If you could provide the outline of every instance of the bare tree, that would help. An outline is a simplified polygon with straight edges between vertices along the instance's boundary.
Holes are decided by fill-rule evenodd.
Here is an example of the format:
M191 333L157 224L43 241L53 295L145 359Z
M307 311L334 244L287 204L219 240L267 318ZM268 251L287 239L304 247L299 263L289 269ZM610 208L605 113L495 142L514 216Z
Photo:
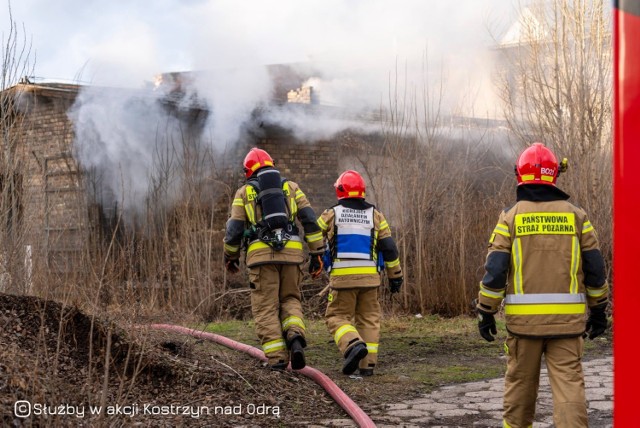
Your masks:
M503 39L497 50L500 66L498 87L505 106L505 117L516 137L519 150L533 141L541 141L552 148L559 157L568 157L570 170L560 178L559 185L572 195L572 199L587 210L600 235L604 254L611 258L611 192L612 188L611 161L612 152L611 137L611 113L610 100L612 95L611 74L611 9L609 4L600 0L539 0L527 6L519 6L520 18L509 40Z
M19 135L25 131L23 116L20 112L19 105L23 87L18 83L24 83L32 73L34 65L31 56L31 42L26 38L24 26L21 30L13 19L10 1L7 5L9 27L8 32L2 32L2 63L0 81L0 240L0 290L7 287L16 279L13 267L18 267L21 272L25 266L25 253L22 248L21 241L20 219L22 215L20 198L22 183L22 175L21 166L17 152L17 144Z
M402 288L401 301L387 308L439 314L449 316L468 312L479 278L478 268L483 264L485 243L502 202L501 192L504 176L497 167L503 159L492 151L486 134L490 124L485 122L476 127L471 120L452 116L445 108L444 97L447 90L444 70L434 73L430 71L425 56L422 79L414 84L397 73L390 79L388 105L383 109L382 122L383 143L378 152L372 152L370 145L361 151L367 153L360 159L371 183L375 184L376 203L382 206L392 226L405 272L406 286Z

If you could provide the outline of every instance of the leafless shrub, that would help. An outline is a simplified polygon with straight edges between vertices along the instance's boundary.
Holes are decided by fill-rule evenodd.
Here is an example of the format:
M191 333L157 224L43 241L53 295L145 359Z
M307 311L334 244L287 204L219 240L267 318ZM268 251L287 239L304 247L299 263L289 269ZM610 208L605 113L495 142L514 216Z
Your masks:
M475 137L470 135L459 139L449 139L442 135L439 141L428 144L418 138L387 139L387 172L393 191L388 193L387 204L397 208L390 211L390 221L393 225L407 279L407 286L402 289L403 308L414 311L454 315L468 312L470 302L477 291L477 283L480 278L487 238L499 211L503 206L503 184L513 177L505 178L497 168L504 160L496 156Z
M446 88L443 80L434 83L432 75L425 65L425 80L412 90L400 89L409 87L409 83L395 77L391 79L388 105L382 109L382 143L374 149L362 142L351 149L357 153L360 166L366 174L377 204L387 216L400 251L401 261L405 271L406 286L402 289L400 303L385 297L387 311L406 311L455 315L470 312L470 302L477 292L477 284L481 277L487 239L501 208L506 206L508 186L514 184L513 175L504 173L513 167L506 159L504 146L505 132L498 132L494 121L458 117L444 111L443 98Z
M505 106L505 116L515 136L517 151L533 141L541 141L552 148L560 158L568 157L570 170L559 178L558 185L572 195L572 200L587 210L599 234L603 252L607 260L611 259L612 219L612 159L611 108L612 87L611 70L611 7L599 0L534 1L527 7L521 6L520 38L507 45L501 45L497 51L501 64L497 85Z
M585 0L534 2L527 8L521 7L523 19L521 39L517 44L500 45L496 52L501 61L498 86L504 102L508 132L498 136L496 142L490 132L473 131L478 121L460 121L443 113L441 99L445 91L440 83L434 84L426 73L425 83L412 91L398 89L409 85L394 78L390 86L390 96L384 120L384 148L374 155L363 155L362 161L380 200L387 206L406 270L408 285L403 291L402 306L405 310L435 312L447 315L468 312L482 274L486 241L501 209L513 203L515 182L512 173L515 156L527 145L536 140L544 141L561 157L569 158L570 170L560 177L558 184L572 196L572 200L586 209L599 233L604 256L611 260L611 151L610 18L608 10L602 2Z
M98 204L98 194L90 195L91 205L98 207L98 223L103 225L88 242L87 252L90 256L82 270L88 273L87 282L97 285L97 292L91 302L96 310L112 309L119 306L134 306L143 312L168 311L179 314L218 316L226 312L223 303L227 288L222 262L221 241L232 189L227 177L234 178L224 170L224 156L216 156L208 144L183 136L174 140L167 131L167 140L158 142L158 154L149 180L150 186L141 210L122 211L122 200L108 212ZM87 188L100 189L99 176L93 171L86 171Z
M7 7L9 28L7 33L2 32L0 90L0 257L0 290L18 289L23 290L28 284L28 274L25 270L24 234L20 229L21 217L27 213L22 213L21 189L23 185L22 165L17 155L19 136L24 130L22 115L18 114L21 91L21 86L17 83L24 83L25 77L32 74L34 63L31 52L31 42L26 37L26 32L17 25L12 16L10 2Z

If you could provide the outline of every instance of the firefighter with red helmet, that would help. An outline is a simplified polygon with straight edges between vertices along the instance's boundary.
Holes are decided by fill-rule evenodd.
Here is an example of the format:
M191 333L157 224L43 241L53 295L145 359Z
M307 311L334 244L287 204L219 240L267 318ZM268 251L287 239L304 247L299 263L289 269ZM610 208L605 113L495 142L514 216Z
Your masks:
M503 413L505 427L531 427L534 419L542 355L544 354L554 402L554 422L557 427L586 427L588 422L581 360L585 336L593 339L607 330L608 283L596 233L584 210L568 202L569 196L555 185L558 175L567 169L566 158L559 164L553 152L541 143L534 143L519 155L516 166L517 188L515 205L502 211L490 238L484 276L480 284L477 307L480 334L486 341L493 341L497 332L494 315L503 303L507 333L505 348L507 356Z
M386 269L391 293L398 293L403 282L403 276L399 260L397 247L392 237L389 226L383 214L373 205L365 201L365 182L357 171L349 170L341 174L334 185L338 200L338 204L324 211L318 220L318 224L328 241L328 247L325 259L330 278L330 289L326 314L326 324L344 358L342 372L349 375L359 368L359 373L364 376L372 375L377 362L381 313L381 307L378 299L381 268Z
M243 162L247 183L239 188L234 197L224 239L224 257L226 269L232 273L238 272L241 247L245 249L251 292L251 306L256 325L256 331L270 367L276 369L285 369L290 361L293 369L302 369L305 365L305 327L301 305L299 285L303 275L300 266L304 262L303 243L296 219L302 226L312 259L312 274L319 275L322 269L321 255L324 247L322 234L316 222L316 215L304 193L296 183L282 178L270 155L262 149L254 148L248 152Z

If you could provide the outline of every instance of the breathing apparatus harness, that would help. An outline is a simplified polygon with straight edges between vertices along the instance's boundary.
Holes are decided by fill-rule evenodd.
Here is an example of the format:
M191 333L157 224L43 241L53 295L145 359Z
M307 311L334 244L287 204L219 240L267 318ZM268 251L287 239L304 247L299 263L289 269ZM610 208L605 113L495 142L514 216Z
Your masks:
M260 205L262 210L262 219L251 224L250 228L245 231L245 245L257 239L271 247L276 251L284 249L287 243L297 232L294 222L289 220L289 215L286 207L284 187L286 182L281 176L277 169L270 167L262 168L247 181L248 199L255 197L256 205Z

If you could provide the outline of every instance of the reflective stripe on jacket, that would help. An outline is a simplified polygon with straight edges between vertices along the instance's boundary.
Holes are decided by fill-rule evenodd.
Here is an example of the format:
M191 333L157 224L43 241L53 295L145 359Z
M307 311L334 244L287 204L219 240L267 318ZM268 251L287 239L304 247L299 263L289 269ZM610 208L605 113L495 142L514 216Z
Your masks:
M592 266L591 260L601 258L595 232L587 218L585 211L565 200L538 201L520 200L511 208L502 212L490 238L489 249L485 266L486 273L480 285L479 307L490 312L496 312L504 298L506 323L508 331L516 335L539 337L577 336L584 332L586 308L597 303L596 295L600 297L600 303L607 300L608 287L601 268ZM589 279L585 282L585 269ZM590 260L583 262L585 256Z
M380 285L380 276L377 264L378 252L382 250L381 245L382 240L386 243L385 249L389 249L389 258L384 260L387 273L390 277L398 277L402 276L397 250L393 241L388 224L382 213L369 204L362 202L363 209L349 208L340 204L324 211L318 219L318 224L332 246L333 262L330 274L331 288L343 288L374 287Z
M257 193L251 185L243 185L236 193L232 202L230 218L227 222L226 234L224 240L224 251L230 258L239 257L240 247L244 232L252 225L256 225L261 219L262 214L260 206L257 202ZM304 238L311 252L320 252L324 246L321 231L316 222L316 217L306 196L295 182L286 181L282 184L290 222L301 221L305 233ZM300 264L304 262L303 240L299 233L291 235L283 250L277 251L267 244L256 239L248 243L246 254L246 260L247 268L263 264Z

